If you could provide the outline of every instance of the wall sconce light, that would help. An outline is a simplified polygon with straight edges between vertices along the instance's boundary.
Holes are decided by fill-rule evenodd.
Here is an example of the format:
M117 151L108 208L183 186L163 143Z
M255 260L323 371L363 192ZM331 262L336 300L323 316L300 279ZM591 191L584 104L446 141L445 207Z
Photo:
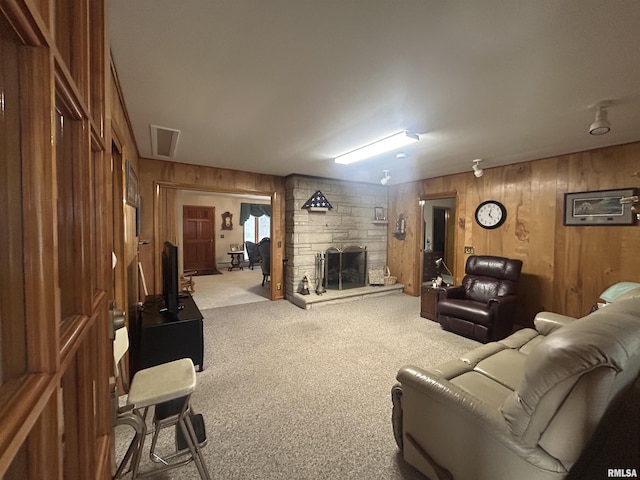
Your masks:
M607 118L607 111L606 107L610 106L612 102L604 101L599 103L595 106L596 110L596 114L594 122L590 125L589 130L590 135L602 135L607 133L611 130L611 126Z
M475 176L475 177L479 178L483 176L484 172L484 171L479 165L480 162L482 162L482 159L474 159L473 162L472 169Z
M405 218L403 214L399 214L396 224L396 230L397 231L393 232L394 237L400 240L404 240L406 236L406 222Z
M380 183L383 185L387 185L391 177L389 174L390 170L383 170L383 176L380 180Z

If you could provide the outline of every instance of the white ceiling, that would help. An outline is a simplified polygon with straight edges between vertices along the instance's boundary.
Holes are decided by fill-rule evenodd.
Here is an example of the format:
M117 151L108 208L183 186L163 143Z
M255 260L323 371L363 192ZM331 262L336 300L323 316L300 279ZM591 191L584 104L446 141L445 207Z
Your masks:
M469 171L474 158L483 158L485 168L640 140L640 0L236 0L110 0L111 49L141 156L151 158L149 124L181 130L175 161L284 176L293 173L377 183L384 169L391 170L391 184ZM335 156L405 129L421 134L421 141L403 150L407 158L397 160L394 152L347 166L333 163ZM604 136L590 136L587 130L596 113L590 107L603 99L615 102L608 110L613 131Z

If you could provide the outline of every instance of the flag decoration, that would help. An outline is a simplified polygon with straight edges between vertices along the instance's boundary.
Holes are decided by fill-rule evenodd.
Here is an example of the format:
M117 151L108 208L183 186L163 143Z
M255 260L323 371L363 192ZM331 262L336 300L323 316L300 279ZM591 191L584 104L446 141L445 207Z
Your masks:
M302 208L311 211L327 211L333 208L331 204L320 190L318 190L309 198Z

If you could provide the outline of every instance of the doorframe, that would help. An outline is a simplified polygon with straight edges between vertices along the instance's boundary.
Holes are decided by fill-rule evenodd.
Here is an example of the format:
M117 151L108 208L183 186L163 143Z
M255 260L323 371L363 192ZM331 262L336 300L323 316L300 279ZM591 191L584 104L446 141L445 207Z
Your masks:
M456 262L458 246L459 241L455 226L458 224L459 216L459 207L458 209L459 198L457 190L433 194L419 194L420 214L422 225L420 236L420 248L419 255L421 268L417 271L418 279L415 285L422 285L423 281L424 261L425 228L424 215L424 206L426 201L454 198L455 203L454 204L454 226L453 230L454 234L453 243L453 260L451 265L447 264L453 274L455 284L456 274Z
M204 192L208 193L229 194L269 197L272 210L272 219L270 226L270 239L274 239L274 228L273 214L276 201L277 192L273 191L268 192L234 189L208 188L201 185L182 184L171 182L153 180L153 225L154 239L153 243L154 259L154 275L155 289L161 285L161 273L159 268L156 268L162 251L162 246L164 241L160 237L160 221L164 216L160 216L161 201L160 203L161 189L186 190ZM270 282L270 300L277 300L278 295L276 282ZM271 241L271 258L275 257L277 242Z

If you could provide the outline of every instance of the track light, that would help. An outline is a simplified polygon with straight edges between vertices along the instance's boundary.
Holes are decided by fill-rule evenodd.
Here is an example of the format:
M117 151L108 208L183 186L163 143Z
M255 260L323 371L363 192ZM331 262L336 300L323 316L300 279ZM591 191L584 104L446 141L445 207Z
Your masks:
M380 180L380 183L383 185L387 185L387 184L391 178L391 177L389 174L390 171L388 170L383 170L383 176Z
M483 160L481 159L475 159L474 161L473 159L473 164L472 169L475 176L475 177L479 178L483 176L484 172L484 171L479 165L479 163Z
M595 107L597 108L594 122L590 125L589 130L590 135L602 135L607 133L611 130L611 126L607 118L607 110L606 108L609 104L609 102L601 102Z

